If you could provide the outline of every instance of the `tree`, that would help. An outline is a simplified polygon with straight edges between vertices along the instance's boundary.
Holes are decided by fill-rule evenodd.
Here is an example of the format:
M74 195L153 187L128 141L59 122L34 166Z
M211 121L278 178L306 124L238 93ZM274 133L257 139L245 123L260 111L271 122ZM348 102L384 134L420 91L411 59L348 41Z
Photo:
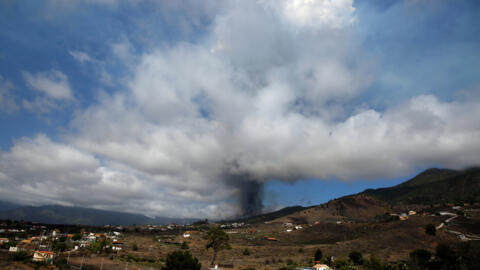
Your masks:
M63 252L64 251L68 248L66 243L64 242L56 242L53 247L54 252L55 251L59 251Z
M165 265L160 269L165 270L199 270L201 269L201 265L196 257L193 257L189 251L176 251L172 252L167 255Z
M99 240L94 242L90 244L91 245L87 248L93 253L101 253L104 248L105 248L106 244L107 244L105 239L101 239Z
M187 242L184 241L181 246L181 249L185 249L183 250L189 249L189 247L187 243Z
M314 261L316 262L321 260L323 255L322 252L318 247L314 255Z
M245 248L243 252L243 255L248 256L250 255L250 253L249 249Z
M73 233L72 239L73 241L77 241L81 239L82 237L82 235L78 233L74 234Z
M430 235L435 236L436 232L436 227L432 224L428 224L427 226L426 224L425 231L426 233Z
M362 264L363 260L363 258L362 253L361 253L357 251L354 251L349 254L349 256L350 260L354 263L352 264L358 265Z
M59 242L65 242L68 238L65 236L60 236L58 239Z
M231 249L230 245L229 244L229 236L222 230L216 227L212 227L208 232L205 237L207 241L206 249L212 248L213 250L213 255L211 263L211 265L214 265L216 258L218 252L225 249Z

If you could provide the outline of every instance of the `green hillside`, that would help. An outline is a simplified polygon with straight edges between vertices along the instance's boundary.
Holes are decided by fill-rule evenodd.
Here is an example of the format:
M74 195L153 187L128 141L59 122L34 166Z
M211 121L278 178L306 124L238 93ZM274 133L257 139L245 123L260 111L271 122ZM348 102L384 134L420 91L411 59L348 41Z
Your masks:
M423 172L410 180L396 186L388 188L368 189L359 194L369 195L380 199L392 204L431 204L455 202L476 202L480 201L480 168L467 169L469 170L460 171L441 169L430 169Z

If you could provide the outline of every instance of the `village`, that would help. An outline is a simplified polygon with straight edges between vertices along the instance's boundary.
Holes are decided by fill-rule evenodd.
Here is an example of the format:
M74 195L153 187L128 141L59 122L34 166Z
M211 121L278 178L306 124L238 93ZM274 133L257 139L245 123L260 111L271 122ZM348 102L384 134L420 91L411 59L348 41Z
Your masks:
M372 242L393 235L420 247L427 247L437 240L446 240L460 242L474 242L480 240L479 234L461 232L455 225L451 226L458 219L469 220L465 216L478 214L476 207L468 207L456 205L446 205L431 211L420 209L406 209L397 213L388 212L374 217L374 223L338 215L326 216L322 213L317 219L297 218L301 215L315 216L315 211L325 211L325 207L320 206L316 209L308 209L288 218L285 217L253 224L243 221L210 223L206 220L184 225L177 224L132 226L97 226L36 224L29 222L4 220L0 222L0 261L12 260L17 264L29 264L57 269L161 269L169 253L179 250L188 251L200 260L203 267L209 266L212 252L206 248L205 236L211 228L218 228L228 236L231 248L218 253L217 264L212 269L256 269L260 266L265 269L334 269L354 252L360 251L365 254L372 254L390 261L408 258L408 250L388 251L378 249ZM317 261L313 256L318 248L324 251L324 257ZM424 233L429 225L433 226L433 237ZM413 235L419 239L404 238L409 234ZM379 235L374 232L381 232L386 235Z

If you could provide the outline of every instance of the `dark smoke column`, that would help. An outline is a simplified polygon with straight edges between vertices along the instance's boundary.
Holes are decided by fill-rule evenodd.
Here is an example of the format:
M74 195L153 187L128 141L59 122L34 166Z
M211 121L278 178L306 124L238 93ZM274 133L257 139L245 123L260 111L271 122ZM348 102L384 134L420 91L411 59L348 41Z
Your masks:
M249 217L261 214L262 213L263 205L262 198L263 200L263 183L259 181L247 173L225 173L224 176L226 183L238 189L240 193L239 196L239 201L241 209L240 217Z
M258 182L249 180L242 183L241 190L241 196L240 200L242 212L242 217L249 217L261 214L263 207L262 199L263 195L263 184Z

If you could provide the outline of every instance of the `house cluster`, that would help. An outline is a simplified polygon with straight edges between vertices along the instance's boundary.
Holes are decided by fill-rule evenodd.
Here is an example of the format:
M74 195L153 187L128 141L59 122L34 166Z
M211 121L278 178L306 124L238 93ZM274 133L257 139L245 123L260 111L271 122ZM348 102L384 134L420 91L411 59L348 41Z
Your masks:
M119 238L121 233L116 231L105 233L83 232L79 234L73 234L62 232L57 228L50 228L46 226L29 223L13 222L2 222L0 225L0 248L5 249L12 253L19 252L26 252L32 256L32 261L41 262L53 263L56 252L54 252L55 243L61 242L65 243L66 250L62 249L65 252L74 252L82 248L86 248L92 243L101 239L109 239L112 244L112 250L121 250L123 245Z
M242 228L247 226L247 224L243 222L234 222L232 223L222 224L221 223L220 228L224 229L235 228Z
M301 225L295 225L289 222L287 222L283 224L286 229L286 232L292 232L294 230L299 230L303 229L303 226Z

